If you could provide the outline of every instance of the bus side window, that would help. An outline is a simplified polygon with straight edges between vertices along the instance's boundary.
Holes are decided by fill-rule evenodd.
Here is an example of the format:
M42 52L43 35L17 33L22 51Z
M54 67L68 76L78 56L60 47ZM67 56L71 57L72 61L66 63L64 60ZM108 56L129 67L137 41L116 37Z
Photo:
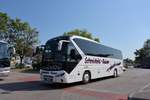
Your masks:
M70 59L77 59L75 58L76 54L75 49L71 49L70 52Z
M81 60L81 56L80 55L72 43L70 43L68 47L68 61L76 61L77 62Z

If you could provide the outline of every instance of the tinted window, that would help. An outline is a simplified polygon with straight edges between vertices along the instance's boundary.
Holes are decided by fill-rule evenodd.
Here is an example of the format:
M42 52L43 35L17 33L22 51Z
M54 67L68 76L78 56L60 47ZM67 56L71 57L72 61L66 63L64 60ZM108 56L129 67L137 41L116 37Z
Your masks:
M58 45L59 41L63 40L67 40L69 41L69 38L61 37L57 37L59 38L55 38L50 40L46 43L45 48L43 53L42 62L42 66L45 66L41 69L55 71L61 70L65 70L68 73L72 73L70 72L74 69L81 59L81 55L78 52L75 47L72 43L72 42L63 42L62 47L62 49L60 50L58 50Z
M44 58L52 59L56 61L65 61L66 60L67 52L67 45L69 44L64 42L62 45L62 49L60 50L58 50L58 44L62 37L60 38L55 38L50 40L46 43L43 56L44 56Z
M67 61L71 62L75 61L73 62L79 62L81 60L81 56L80 55L72 43L70 42L68 45L68 54L67 52L68 58L67 56Z
M122 56L121 51L120 51L116 49L111 48L100 44L85 40L76 38L76 39L73 40L76 42L76 43L85 54L88 55L96 56L105 57L111 58L122 59Z
M0 59L4 58L8 58L8 47L6 43L0 43Z
M68 45L67 57L67 61L65 62L63 66L64 66L63 69L67 72L69 73L74 69L81 59L81 56L80 55L72 43L70 42Z

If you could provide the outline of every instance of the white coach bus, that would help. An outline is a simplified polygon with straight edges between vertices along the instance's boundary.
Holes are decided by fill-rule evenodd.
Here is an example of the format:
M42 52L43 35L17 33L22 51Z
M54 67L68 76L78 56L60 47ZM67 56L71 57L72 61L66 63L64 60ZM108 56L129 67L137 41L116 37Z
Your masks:
M10 49L8 43L4 42L5 41L0 41L0 77L8 76L8 75L10 71Z
M116 77L123 72L122 69L123 66L122 55L121 51L110 47L105 46L99 43L89 39L83 37L77 36L61 36L54 38L47 41L43 52L42 63L42 69L40 70L41 80L45 83L70 83L82 81L84 83L88 83L90 80L103 77L112 76Z

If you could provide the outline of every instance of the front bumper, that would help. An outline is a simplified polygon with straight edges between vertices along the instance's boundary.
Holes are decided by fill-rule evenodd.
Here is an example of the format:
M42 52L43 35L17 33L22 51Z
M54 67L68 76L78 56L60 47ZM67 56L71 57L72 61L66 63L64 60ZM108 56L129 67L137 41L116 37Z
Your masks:
M10 68L0 68L0 77L4 77L8 76L10 72Z
M65 76L65 72L63 71L50 71L40 70L40 74L42 82L50 84L57 83L67 83L67 80ZM64 73L62 76L61 73Z

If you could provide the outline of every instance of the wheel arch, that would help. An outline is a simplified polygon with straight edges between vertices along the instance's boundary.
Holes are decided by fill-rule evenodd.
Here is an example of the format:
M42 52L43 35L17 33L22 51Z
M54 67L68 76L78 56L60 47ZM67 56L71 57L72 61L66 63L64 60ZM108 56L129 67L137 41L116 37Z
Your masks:
M85 70L83 74L83 75L87 72L88 72L90 76L90 80L92 76L91 74L91 71L89 70Z

